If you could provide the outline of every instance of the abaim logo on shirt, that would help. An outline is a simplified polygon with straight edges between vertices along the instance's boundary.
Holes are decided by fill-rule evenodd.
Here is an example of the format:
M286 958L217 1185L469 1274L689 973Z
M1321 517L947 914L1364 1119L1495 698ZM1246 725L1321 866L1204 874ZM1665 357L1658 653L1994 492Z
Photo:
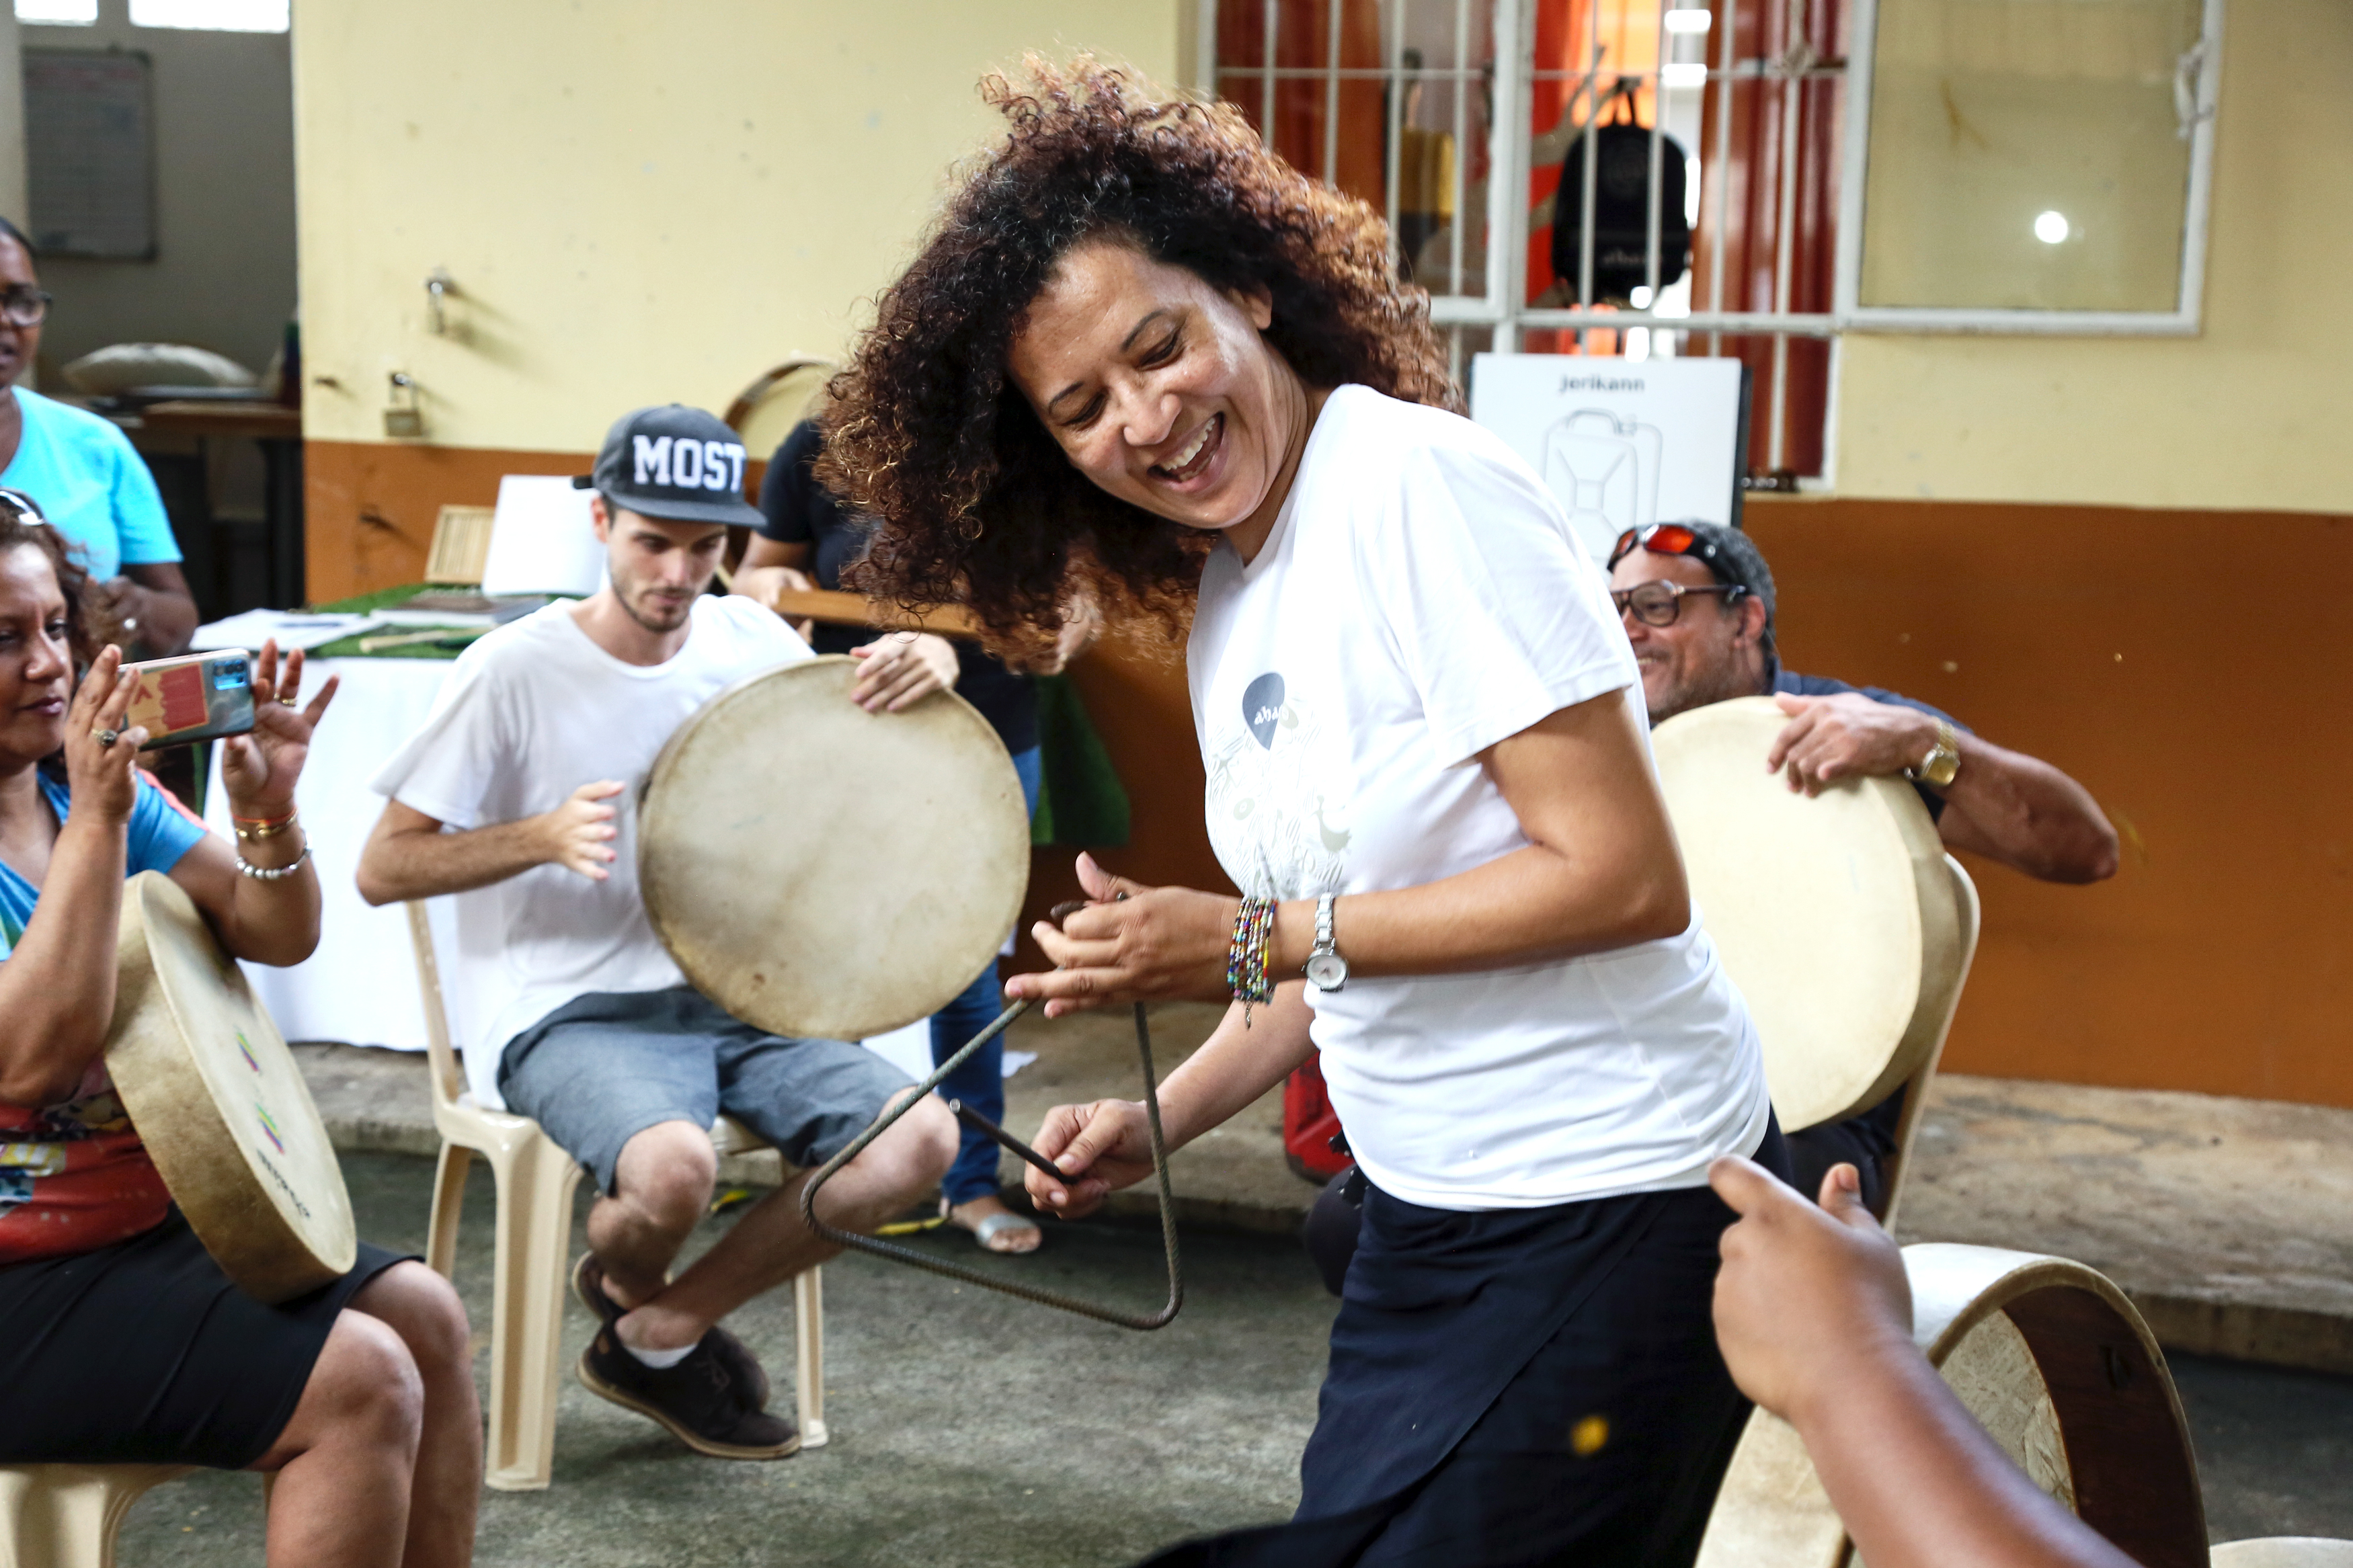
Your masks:
M739 443L639 436L633 437L634 475L636 483L734 493L741 491L747 448Z
M1253 679L1243 692L1242 708L1245 723L1253 737L1263 749L1271 750L1275 730L1281 719L1285 694L1285 683L1280 673L1270 671Z

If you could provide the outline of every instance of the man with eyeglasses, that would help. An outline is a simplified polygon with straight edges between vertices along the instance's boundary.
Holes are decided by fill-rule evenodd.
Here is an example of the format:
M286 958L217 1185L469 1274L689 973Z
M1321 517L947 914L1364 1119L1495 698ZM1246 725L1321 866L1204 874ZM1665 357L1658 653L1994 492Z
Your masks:
M2117 866L2117 836L2088 791L2054 766L1985 741L1928 704L1881 689L1790 672L1780 667L1775 642L1776 593L1769 568L1751 538L1737 530L1694 522L1655 525L1622 533L1609 557L1609 586L1638 661L1651 724L1697 707L1741 697L1772 695L1790 719L1762 762L1810 795L1844 777L1904 776L1919 794L1947 847L1984 856L2042 880L2086 884L2112 876ZM1884 1208L1881 1162L1892 1152L1903 1099L1902 1093L1847 1121L1788 1135L1800 1192L1818 1192L1822 1173L1841 1160L1854 1163L1862 1175L1864 1201L1876 1212Z
M118 427L102 418L15 384L36 360L50 296L40 289L29 241L16 226L0 217L0 486L31 495L62 538L79 549L105 611L119 623L123 640L151 654L176 654L187 646L199 619L163 501L146 465Z

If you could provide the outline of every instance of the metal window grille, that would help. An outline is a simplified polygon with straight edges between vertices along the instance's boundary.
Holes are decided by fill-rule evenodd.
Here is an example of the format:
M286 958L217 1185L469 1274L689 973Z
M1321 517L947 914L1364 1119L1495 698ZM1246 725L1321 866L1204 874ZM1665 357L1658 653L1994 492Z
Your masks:
M2195 331L2222 0L2204 0L2204 35L2179 67L2183 140L2192 144L2177 310L2170 313L1877 308L1859 300L1873 38L1883 0L1201 0L1199 51L1211 93L1238 104L1285 158L1385 211L1406 268L1430 291L1433 320L1446 331L1458 376L1481 349L1625 356L1732 355L1748 362L1754 397L1746 468L1757 488L1788 488L1828 474L1837 339L1851 331ZM1628 211L1623 133L1613 200L1610 120L1641 127L1640 278L1631 288L1623 247L1605 265L1600 219ZM1683 214L1664 210L1676 151L1684 154ZM1574 240L1556 274L1552 230L1566 218ZM1688 223L1687 266L1664 247Z

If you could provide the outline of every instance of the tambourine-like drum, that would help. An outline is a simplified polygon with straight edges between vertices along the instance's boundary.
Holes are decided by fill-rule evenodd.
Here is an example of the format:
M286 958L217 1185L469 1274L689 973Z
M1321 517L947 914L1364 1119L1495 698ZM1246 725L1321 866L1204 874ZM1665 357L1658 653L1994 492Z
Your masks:
M231 1280L258 1300L275 1304L346 1274L356 1259L356 1231L349 1198L325 1126L287 1045L185 890L163 874L144 871L125 885L118 937L116 1004L104 1054L116 1089L166 1185L202 1243Z
M858 661L841 657L809 659L746 679L716 696L676 731L652 767L636 814L640 890L652 926L691 984L733 1016L776 1034L860 1040L935 1014L982 973L1018 920L1029 868L1029 821L1020 781L999 739L975 709L951 693L934 694L902 713L869 713L849 700Z
M1956 1244L1922 1244L1903 1250L1914 1300L1914 1339L1964 1405L2029 1478L2145 1568L2206 1568L2209 1549L2201 1498L2182 1408L2160 1351L2137 1311L2110 1280L2081 1264L2046 1256ZM1794 1427L1759 1409L1744 1431L1709 1521L1697 1568L1839 1568L1849 1560L1849 1540Z
M1775 738L1789 720L1770 699L1756 697L1692 710L1658 726L1652 738L1660 775L1698 909L1725 968L1745 995L1760 1036L1773 1101L1785 1132L1841 1119L1875 1105L1907 1079L1938 1047L1967 969L1974 935L1957 875L1920 799L1904 780L1880 777L1842 780L1809 799L1763 765Z

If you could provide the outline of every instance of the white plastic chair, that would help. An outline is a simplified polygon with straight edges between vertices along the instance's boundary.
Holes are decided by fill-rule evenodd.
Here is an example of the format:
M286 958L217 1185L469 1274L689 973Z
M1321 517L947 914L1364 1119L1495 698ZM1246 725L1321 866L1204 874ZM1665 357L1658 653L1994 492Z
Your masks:
M497 1201L486 1484L499 1490L541 1489L551 1483L563 1305L567 1289L573 1196L583 1169L529 1118L477 1106L468 1090L450 1037L426 905L413 900L407 907L427 1029L434 1121L443 1142L437 1173L427 1252L427 1264L446 1278L452 1276L464 1189L472 1159L480 1154L491 1165ZM803 1449L821 1448L830 1437L823 1415L823 1337L820 1269L812 1267L795 1278L797 1423ZM723 1115L711 1131L721 1157L769 1147L739 1123Z
M129 1465L0 1465L0 1568L114 1568L116 1534L129 1508L150 1489L189 1473L188 1467Z

